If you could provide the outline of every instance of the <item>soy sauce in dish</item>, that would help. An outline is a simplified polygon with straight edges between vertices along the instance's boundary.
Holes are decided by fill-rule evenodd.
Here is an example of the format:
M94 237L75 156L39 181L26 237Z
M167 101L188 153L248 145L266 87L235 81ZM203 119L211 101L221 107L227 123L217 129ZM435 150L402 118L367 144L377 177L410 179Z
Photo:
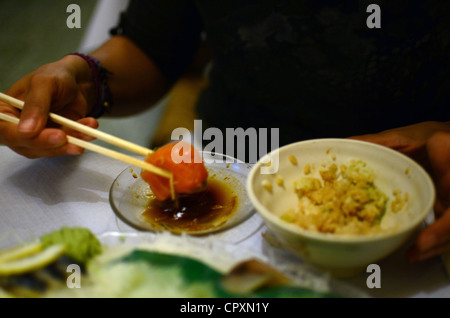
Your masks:
M238 197L227 183L226 180L220 180L210 177L205 190L200 192L181 196L175 201L170 200L160 201L152 198L143 214L144 219L151 224L155 230L168 230L174 233L196 233L200 234L220 227L234 214L238 204Z

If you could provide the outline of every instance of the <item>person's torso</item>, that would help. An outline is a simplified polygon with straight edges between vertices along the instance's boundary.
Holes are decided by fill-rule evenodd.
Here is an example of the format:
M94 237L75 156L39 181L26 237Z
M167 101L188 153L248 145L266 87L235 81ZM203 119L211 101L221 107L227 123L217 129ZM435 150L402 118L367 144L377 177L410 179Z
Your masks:
M379 1L381 28L368 28L367 19L372 13L366 10L371 1L323 1L307 0L245 0L237 1L215 0L198 0L197 4L204 20L209 44L214 57L210 88L204 105L200 104L200 112L211 119L211 124L231 125L233 121L257 126L284 125L293 139L326 136L341 136L372 132L428 119L436 119L446 112L442 110L449 98L449 58L450 26L449 21L450 1ZM224 102L226 110L205 110L215 97L217 103ZM248 118L241 121L234 116L228 116L223 112L237 112Z

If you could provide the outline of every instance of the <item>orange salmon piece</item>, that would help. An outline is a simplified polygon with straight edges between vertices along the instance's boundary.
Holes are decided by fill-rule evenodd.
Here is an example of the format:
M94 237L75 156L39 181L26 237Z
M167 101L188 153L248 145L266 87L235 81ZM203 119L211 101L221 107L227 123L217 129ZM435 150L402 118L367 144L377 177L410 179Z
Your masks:
M153 165L161 168L172 173L175 195L195 192L200 189L204 188L208 175L207 170L202 160L200 153L189 143L182 141L177 141L163 146L147 156L145 161ZM157 200L162 201L169 199L171 196L170 179L155 174L149 171L143 170L141 174L142 179L148 183Z

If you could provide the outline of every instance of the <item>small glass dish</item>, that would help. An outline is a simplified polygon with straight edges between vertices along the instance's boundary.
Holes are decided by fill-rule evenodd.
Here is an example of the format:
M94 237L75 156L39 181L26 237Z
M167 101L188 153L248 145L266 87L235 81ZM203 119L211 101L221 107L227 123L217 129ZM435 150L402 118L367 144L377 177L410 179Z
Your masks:
M201 152L206 167L208 171L208 184L214 180L219 181L228 189L231 190L234 201L233 211L227 217L215 222L210 222L207 226L187 228L178 228L173 224L161 226L158 221L154 222L148 215L147 211L152 200L155 200L149 185L140 176L141 169L133 166L129 166L119 174L110 187L109 198L110 204L118 219L135 230L157 232L167 231L177 234L201 235L222 232L240 225L256 213L247 195L246 186L246 182L247 176L251 169L250 165L229 156L221 154L205 152ZM193 222L198 222L196 218Z

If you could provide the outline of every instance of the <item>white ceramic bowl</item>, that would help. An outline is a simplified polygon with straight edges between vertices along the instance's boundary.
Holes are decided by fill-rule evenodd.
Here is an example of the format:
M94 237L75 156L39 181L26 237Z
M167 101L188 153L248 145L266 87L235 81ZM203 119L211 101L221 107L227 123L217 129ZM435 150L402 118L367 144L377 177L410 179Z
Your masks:
M252 169L247 180L247 189L251 202L262 217L268 230L283 247L298 255L305 261L336 276L350 276L365 270L368 265L376 262L392 253L407 241L414 233L431 211L435 197L435 190L431 179L422 167L408 157L388 148L371 143L347 139L317 139L294 143L280 148L263 157ZM375 185L389 197L398 188L409 195L408 203L402 212L393 213L389 205L380 225L388 230L383 233L360 235L350 235L325 233L304 229L281 219L280 215L297 205L299 200L294 188L294 181L303 175L304 164L311 164L316 167L315 174L322 164L328 165L334 162L338 165L347 163L353 159L363 160L375 172ZM278 168L277 172L272 174L260 173L268 168L264 163L271 160L271 168ZM282 175L284 183L282 187L275 184L275 174ZM272 182L272 191L268 191L264 184L265 180ZM290 158L291 154L297 159L297 165L293 164Z

